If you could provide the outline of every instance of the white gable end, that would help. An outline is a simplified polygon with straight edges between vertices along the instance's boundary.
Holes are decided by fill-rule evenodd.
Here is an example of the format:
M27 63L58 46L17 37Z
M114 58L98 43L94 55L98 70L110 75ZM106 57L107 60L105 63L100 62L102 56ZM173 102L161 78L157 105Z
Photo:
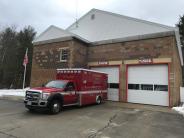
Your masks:
M111 13L99 10L93 9L87 14L80 19L79 19L77 27L75 23L68 28L66 29L69 31L91 42L96 42L106 40L122 38L140 35L144 35L149 34L164 32L173 31L175 27L171 27L154 23L133 18L116 14Z
M33 43L45 41L50 40L61 38L65 37L69 37L72 36L70 33L65 30L62 29L52 25L51 26L38 36L33 42Z

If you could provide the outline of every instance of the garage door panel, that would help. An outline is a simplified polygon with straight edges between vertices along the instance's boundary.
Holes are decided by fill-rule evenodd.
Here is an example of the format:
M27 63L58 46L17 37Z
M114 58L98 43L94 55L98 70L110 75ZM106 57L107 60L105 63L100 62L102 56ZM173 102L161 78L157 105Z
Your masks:
M128 93L128 97L130 98L128 98L131 103L137 103L146 104L159 105L168 106L169 102L168 104L168 100L164 100L164 99L168 99L169 98L168 96L168 92L165 92L161 91L163 92L158 91L154 91L154 93L149 91L135 90L129 90Z
M163 64L164 65L144 65L132 66L128 67L128 102L146 104L159 105L168 106L169 105L168 100L169 102L168 89L168 66Z
M129 67L128 72L129 77L128 78L128 82L135 83L150 84L154 83L152 84L168 84L168 70L167 65L147 65L143 66L135 66ZM160 76L165 76L163 77Z
M119 101L119 69L118 67L114 67L108 66L110 67L106 66L108 67L93 67L90 69L95 70L107 73L108 75L108 100L115 101Z
M118 89L108 88L108 100L113 101L119 101L119 90Z
M117 67L95 67L91 68L91 69L99 71L104 72L108 74L108 82L111 83L119 83L119 68Z

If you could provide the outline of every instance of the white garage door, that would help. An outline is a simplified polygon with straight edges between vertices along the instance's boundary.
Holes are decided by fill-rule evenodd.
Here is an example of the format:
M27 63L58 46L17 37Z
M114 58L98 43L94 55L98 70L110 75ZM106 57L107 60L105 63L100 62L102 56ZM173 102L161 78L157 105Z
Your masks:
M115 101L119 101L119 68L117 67L93 67L90 69L95 70L107 73L108 75L108 100Z
M128 102L135 103L149 104L156 105L169 106L168 87L168 66L166 65L142 65L140 66L129 66L128 69Z

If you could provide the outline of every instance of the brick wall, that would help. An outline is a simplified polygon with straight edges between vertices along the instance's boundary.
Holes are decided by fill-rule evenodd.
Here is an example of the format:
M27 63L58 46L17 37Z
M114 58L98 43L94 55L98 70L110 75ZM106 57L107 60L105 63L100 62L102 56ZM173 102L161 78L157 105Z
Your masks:
M88 62L104 61L115 60L122 60L122 62L125 60L131 60L145 58L170 58L173 60L170 64L170 93L171 93L170 98L170 102L171 106L177 105L179 102L179 88L181 85L182 79L182 75L180 61L176 45L175 37L173 36L167 36L169 37L164 37L160 38L150 39L135 41L126 42L110 44L101 45L89 47L88 52ZM125 64L122 64L120 71L120 77L122 81L120 85L120 90L122 97L121 96L120 100L126 102L126 75L125 77L126 72L126 68Z
M173 39L172 48L173 48L172 52L173 50L173 55L172 62L170 66L171 71L170 74L170 85L171 93L170 97L171 95L171 101L170 99L171 105L175 106L179 104L180 100L180 88L182 85L182 68L180 64L180 60L177 47L176 45L176 41L177 40Z
M160 38L143 40L127 42L118 43L102 45L95 46L89 47L88 56L88 62L96 61L101 60L119 60L119 59L123 60L130 59L149 58L168 57L168 56L171 57L172 53L171 49L172 39L174 37L163 37L165 38Z
M72 58L72 66L70 67L81 68L85 68L87 65L87 45L84 43L80 41L75 39L73 42Z
M87 48L85 45L85 43L83 43L77 40L74 39L72 40L62 42L45 44L39 45L34 46L33 55L32 69L31 78L31 87L42 86L40 85L47 82L47 81L55 79L56 73L56 69L61 68L83 67L85 67L87 63L86 60L87 53ZM62 47L68 47L69 52L69 56L67 62L61 62L60 59L60 48L64 48Z

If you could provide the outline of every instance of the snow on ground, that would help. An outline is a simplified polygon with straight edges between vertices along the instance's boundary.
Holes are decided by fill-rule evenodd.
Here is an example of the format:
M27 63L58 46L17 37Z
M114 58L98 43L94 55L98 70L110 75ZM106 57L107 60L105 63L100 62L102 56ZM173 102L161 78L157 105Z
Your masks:
M178 107L173 107L172 109L178 112L178 113L183 115L184 117L184 103L182 106Z
M6 96L4 95L9 96L23 96L24 98L25 94L25 91L30 88L26 88L24 89L0 89L0 98L2 96Z

